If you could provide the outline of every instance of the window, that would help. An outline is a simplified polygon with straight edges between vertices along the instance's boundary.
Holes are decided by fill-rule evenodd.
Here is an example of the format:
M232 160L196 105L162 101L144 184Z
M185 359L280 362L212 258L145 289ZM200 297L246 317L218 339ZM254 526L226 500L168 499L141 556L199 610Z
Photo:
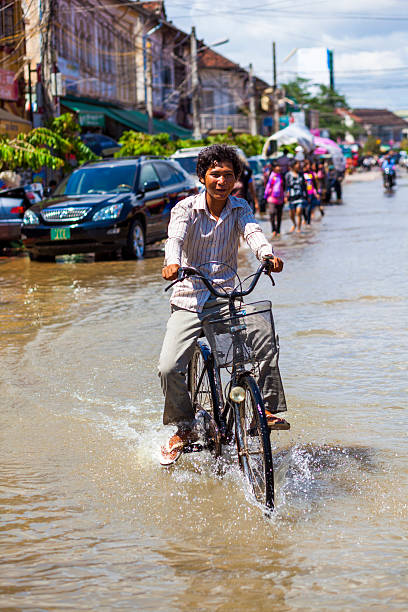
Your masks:
M55 192L58 195L78 195L91 193L113 193L131 191L133 188L135 173L135 164L127 165L109 166L98 166L85 168L77 170L71 174L67 181L60 184Z
M184 177L179 170L176 169L172 164L164 162L155 162L155 167L160 177L160 181L163 186L168 186L177 184L184 180Z
M144 163L141 168L139 180L139 188L143 188L144 184L154 181L160 182L158 175L155 170L155 169L151 163Z
M202 97L202 102L203 112L208 112L213 113L214 111L214 91L212 90L203 90Z
M7 2L7 3L1 2L0 23L0 38L11 37L15 34L14 19L14 7L13 3ZM4 44L10 43L12 41L8 41Z

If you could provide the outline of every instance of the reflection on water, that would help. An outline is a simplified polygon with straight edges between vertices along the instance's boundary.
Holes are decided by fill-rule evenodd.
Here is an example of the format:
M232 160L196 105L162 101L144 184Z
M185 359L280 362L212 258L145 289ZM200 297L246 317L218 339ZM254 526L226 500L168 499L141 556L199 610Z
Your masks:
M379 181L346 187L345 206L328 208L326 216L300 237L285 234L275 247L285 260L285 269L273 290L264 278L253 299L271 299L281 346L280 364L290 410L291 432L275 432L272 437L277 471L278 510L268 518L249 496L232 449L216 464L207 452L183 456L173 469L163 471L158 465L158 449L168 433L160 425L162 405L156 365L169 308L160 275L163 254L159 250L143 261L94 261L92 257L64 258L55 264L39 264L22 257L0 261L0 354L2 362L0 428L0 495L1 513L0 608L10 609L231 610L406 610L408 599L406 583L407 483L406 349L408 281L400 262L407 260L407 220L402 182L393 199L382 199ZM257 265L244 247L238 255L242 277L252 272Z

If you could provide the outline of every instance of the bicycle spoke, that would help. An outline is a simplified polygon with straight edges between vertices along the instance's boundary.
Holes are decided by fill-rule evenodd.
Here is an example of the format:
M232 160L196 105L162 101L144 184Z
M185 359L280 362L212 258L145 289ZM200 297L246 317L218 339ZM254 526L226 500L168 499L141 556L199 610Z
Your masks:
M240 413L239 423L240 423L241 434L239 437L239 456L241 464L252 488L255 499L261 503L273 508L273 475L270 474L271 459L270 448L267 444L270 437L266 438L266 432L262 431L258 407L250 384L243 384L245 391L245 397L239 407ZM269 453L269 463L268 461L266 453ZM272 475L272 482L270 479Z

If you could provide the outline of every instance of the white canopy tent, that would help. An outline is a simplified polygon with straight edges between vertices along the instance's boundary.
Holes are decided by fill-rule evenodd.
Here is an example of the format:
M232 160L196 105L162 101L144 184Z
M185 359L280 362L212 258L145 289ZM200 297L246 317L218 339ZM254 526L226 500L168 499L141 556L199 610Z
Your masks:
M307 127L301 124L294 123L277 132L268 138L266 141L262 151L262 156L267 158L267 154L271 141L276 141L278 147L291 144L297 143L303 147L307 152L311 152L315 147L313 134L309 131Z

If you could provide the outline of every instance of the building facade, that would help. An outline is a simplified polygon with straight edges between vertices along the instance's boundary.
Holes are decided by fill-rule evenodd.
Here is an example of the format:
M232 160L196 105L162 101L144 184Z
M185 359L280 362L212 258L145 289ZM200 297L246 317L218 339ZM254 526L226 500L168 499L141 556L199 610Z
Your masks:
M24 75L26 43L25 34L24 3L19 1L0 0L0 134L16 135L22 131L28 131L32 125L26 120L25 101L25 84Z
M79 122L84 130L102 131L118 139L125 129L156 132L165 131L179 137L188 137L193 124L192 85L193 62L198 67L201 130L203 134L225 132L228 126L239 132L249 132L248 108L249 72L212 50L201 41L197 41L197 58L194 53L193 35L183 31L167 20L164 1L92 0L43 0L34 3L26 0L25 11L25 44L26 62L22 69L27 85L30 111L34 125L42 125L48 118L70 110L77 113Z

